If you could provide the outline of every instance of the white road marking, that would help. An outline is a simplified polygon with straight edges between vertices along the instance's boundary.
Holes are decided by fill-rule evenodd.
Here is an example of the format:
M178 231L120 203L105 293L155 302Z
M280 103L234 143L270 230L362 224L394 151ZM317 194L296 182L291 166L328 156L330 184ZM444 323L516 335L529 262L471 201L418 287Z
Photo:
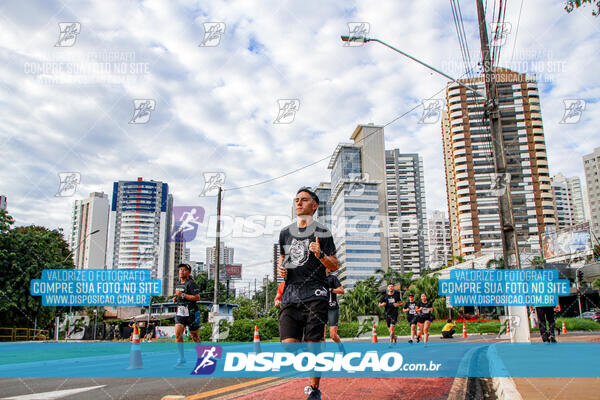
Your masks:
M100 386L95 386L80 388L70 389L55 391L22 395L4 398L0 399L1 400L50 400L59 399L71 395L97 389L107 385L102 385Z

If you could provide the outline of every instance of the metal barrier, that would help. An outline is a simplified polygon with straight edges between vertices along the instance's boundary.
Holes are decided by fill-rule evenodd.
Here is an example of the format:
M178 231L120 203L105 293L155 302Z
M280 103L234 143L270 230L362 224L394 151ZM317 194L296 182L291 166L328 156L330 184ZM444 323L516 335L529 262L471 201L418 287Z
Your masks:
M41 340L45 340L50 339L48 330L41 329L23 328L6 328L0 327L0 341L18 341Z

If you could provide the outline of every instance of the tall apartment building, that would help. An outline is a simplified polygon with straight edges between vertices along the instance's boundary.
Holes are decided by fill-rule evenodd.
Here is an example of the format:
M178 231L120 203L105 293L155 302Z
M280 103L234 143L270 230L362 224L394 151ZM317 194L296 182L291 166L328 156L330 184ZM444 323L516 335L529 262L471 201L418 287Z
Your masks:
M445 110L442 115L442 138L446 187L448 206L448 216L450 227L450 248L452 257L461 255L460 244L458 214L458 205L456 201L450 201L450 199L456 199L456 185L454 171L454 164L452 134L450 127L449 113Z
M454 82L448 84L446 92L446 107L442 121L442 133L445 159L449 217L451 224L453 243L453 255L473 257L484 252L496 251L502 248L501 226L498 209L498 197L509 180L519 248L527 252L538 252L541 248L541 236L546 226L555 224L554 210L537 84L534 77L497 67L494 72L496 76L499 104L502 120L502 132L509 176L495 176L489 122L484 116L484 98ZM481 93L485 92L483 77L461 80L463 84L472 86Z
M586 215L584 203L585 202L585 198L579 176L573 176L567 178L568 187L571 195L571 199L573 208L572 210L574 218L575 224L583 223L587 220Z
M595 236L594 242L595 244L600 237L600 147L596 147L592 153L583 156L584 169L586 178L586 182L589 205L590 219L590 224L591 230Z
M427 266L429 257L428 243L423 161L417 154L402 154L397 148L393 150L385 150L388 223L388 237L390 260L390 267L401 272L413 272L417 277L421 270Z
M6 210L7 206L7 200L6 196L2 195L0 195L0 209Z
M219 262L220 266L232 264L234 263L234 248L226 247L224 242L220 242L220 246L219 253L220 251ZM214 266L216 262L216 246L206 248L206 260L205 264L208 269L211 265Z
M313 190L319 199L319 206L317 210L314 215L314 217L317 221L331 229L331 204L330 200L331 192L331 183L327 182L322 182Z
M567 179L562 173L560 173L553 176L551 180L551 184L553 193L553 198L555 214L557 222L557 229L562 229L567 228L575 224L574 206L573 204L571 192Z
M162 280L163 295L167 295L169 270L169 248L168 241L171 229L172 209L173 200L166 183L151 180L147 181L140 178L135 181L122 181L114 182L110 218L107 257L108 268L150 269L152 278Z
M428 221L429 243L429 268L437 268L443 265L448 265L452 255L451 250L451 244L450 225L449 220L443 211L436 210L431 213Z
M71 231L69 238L69 245L76 268L83 269L93 268L96 269L102 269L106 268L106 256L107 238L109 218L109 202L108 195L101 192L94 192L86 199L74 201L72 216Z
M178 281L178 265L185 262L185 250L186 252L185 242L183 238L183 232L178 232L180 233L176 234L172 241L169 241L169 257L167 277L167 293L174 293L175 286Z
M338 145L332 156L328 167L331 171L331 190L328 202L331 206L332 222L337 226L332 232L337 249L337 255L340 265L338 277L345 287L352 288L355 283L375 274L376 269L387 269L389 265L388 247L386 226L382 224L381 215L387 215L386 188L384 184L385 174L385 155L383 135L383 127L371 125L358 125L351 137L354 143L343 143Z

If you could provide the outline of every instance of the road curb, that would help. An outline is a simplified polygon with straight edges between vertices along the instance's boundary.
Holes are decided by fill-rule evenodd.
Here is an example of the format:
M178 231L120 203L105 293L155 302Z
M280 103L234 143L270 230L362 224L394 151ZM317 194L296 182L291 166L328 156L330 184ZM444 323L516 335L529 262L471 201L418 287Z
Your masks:
M490 369L490 374L492 378L492 386L496 393L498 400L522 400L522 396L518 391L512 378L508 376L508 372L504 364L499 357L495 344L489 346L488 351L488 357Z

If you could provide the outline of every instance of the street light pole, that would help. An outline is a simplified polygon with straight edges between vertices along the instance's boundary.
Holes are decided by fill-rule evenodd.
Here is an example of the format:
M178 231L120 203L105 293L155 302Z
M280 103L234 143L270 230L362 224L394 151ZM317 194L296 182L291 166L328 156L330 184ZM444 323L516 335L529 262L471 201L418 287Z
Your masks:
M77 245L71 250L67 256L60 264L64 264L68 258L72 256L73 252L78 249L81 245L81 244L85 243L86 239L92 235L97 233L101 230L98 229L96 230L91 232L84 237L83 240L80 240ZM70 304L69 309L69 314L70 316L72 311L72 307Z
M581 295L579 272L583 266L582 266L576 269L576 280L577 296L578 302L580 319L582 316L581 296Z

